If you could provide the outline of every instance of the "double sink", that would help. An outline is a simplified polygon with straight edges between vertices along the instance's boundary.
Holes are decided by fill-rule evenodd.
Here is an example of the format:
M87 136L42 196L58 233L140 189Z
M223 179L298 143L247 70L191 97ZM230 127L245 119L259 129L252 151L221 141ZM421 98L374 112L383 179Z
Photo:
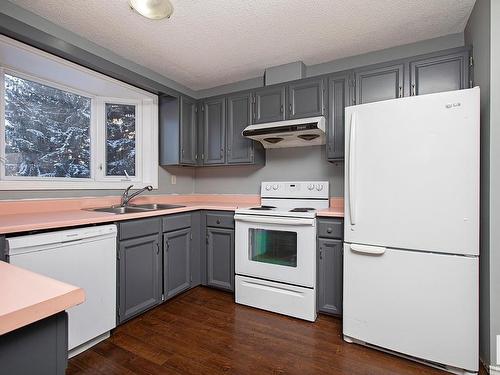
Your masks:
M117 206L97 208L92 208L87 210L101 212L105 212L117 214L136 213L152 211L172 209L186 207L182 205L167 204L151 203L149 204L142 204L121 206Z

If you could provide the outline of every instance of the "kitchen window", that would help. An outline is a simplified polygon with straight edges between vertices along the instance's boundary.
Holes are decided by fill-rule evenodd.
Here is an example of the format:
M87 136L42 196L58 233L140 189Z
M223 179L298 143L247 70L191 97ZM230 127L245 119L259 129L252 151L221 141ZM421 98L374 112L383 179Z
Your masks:
M5 137L3 174L7 178L17 179L36 178L72 178L87 179L91 177L91 97L79 94L6 73L4 77L4 130Z
M157 96L123 83L24 45L23 50L34 54L51 69L61 68L62 77L67 79L51 79L2 65L3 42L7 41L15 45L21 44L0 36L0 190L46 189L120 189L132 184L148 184L158 187L157 144L150 140L157 138ZM100 92L114 94L104 96ZM143 144L147 139L148 145Z

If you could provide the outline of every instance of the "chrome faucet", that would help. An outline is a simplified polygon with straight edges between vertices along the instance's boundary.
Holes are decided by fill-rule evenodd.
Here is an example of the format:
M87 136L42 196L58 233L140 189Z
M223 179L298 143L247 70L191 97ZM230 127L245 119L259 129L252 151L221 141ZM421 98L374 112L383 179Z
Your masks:
M128 205L129 203L133 198L147 190L148 191L153 191L153 186L149 185L129 195L129 193L130 189L135 185L131 185L126 188L124 192L122 193L120 206L124 207Z

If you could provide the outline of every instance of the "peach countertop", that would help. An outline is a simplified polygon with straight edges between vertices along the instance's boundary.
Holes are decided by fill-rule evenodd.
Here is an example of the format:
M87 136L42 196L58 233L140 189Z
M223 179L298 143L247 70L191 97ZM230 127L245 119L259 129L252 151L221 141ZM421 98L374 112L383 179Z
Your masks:
M233 211L238 208L256 206L260 205L260 198L256 195L247 195L239 194L229 195L207 194L196 194L191 195L145 195L134 199L133 204L150 203L166 203L183 205L186 207L166 210L148 211L137 213L119 214L91 211L87 208L104 207L119 204L119 197L95 197L56 199L22 200L12 200L0 201L0 234L17 233L36 230L50 229L111 222L197 210L222 210ZM317 215L327 217L343 217L343 198L332 198L328 209L318 211Z
M0 261L0 335L14 330L57 313L84 302L85 296L83 289L64 283Z

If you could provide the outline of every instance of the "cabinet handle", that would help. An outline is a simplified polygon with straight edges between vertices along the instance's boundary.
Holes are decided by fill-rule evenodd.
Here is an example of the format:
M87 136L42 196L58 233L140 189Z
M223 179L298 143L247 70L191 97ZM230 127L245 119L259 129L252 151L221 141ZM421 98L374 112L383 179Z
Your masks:
M159 245L160 244L156 243L156 247L157 249L156 253L159 254L160 249L159 251Z
M411 87L411 95L414 96L416 95L416 89L415 84L412 84Z
M321 261L323 259L322 254L322 248L320 248L319 253L319 257Z
M290 102L289 107L289 112L291 115L292 111L292 105Z
M283 105L281 105L280 108L280 113L283 113Z
M403 96L403 87L401 86L399 86L399 98L402 98Z
M327 233L332 233L333 229L330 227L327 228Z
M216 220L217 225L218 224L222 223L221 222L219 218Z

